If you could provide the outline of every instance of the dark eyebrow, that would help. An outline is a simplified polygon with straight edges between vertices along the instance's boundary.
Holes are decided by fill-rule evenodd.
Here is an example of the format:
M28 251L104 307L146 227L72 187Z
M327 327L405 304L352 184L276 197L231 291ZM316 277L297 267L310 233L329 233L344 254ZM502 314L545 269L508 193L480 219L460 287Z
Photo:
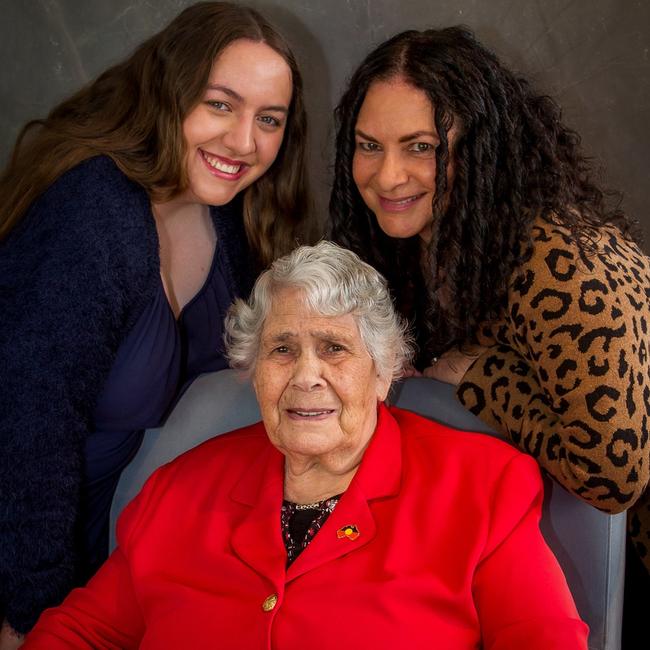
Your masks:
M359 129L355 129L355 134L365 139L373 142L377 142L377 140L371 136L365 133Z
M207 87L208 90L216 90L222 92L233 99L238 102L245 102L244 98L240 94L228 87L221 85L209 84ZM288 109L286 106L278 105L269 105L261 108L260 110L265 111L282 112L280 113L288 114Z
M243 97L235 91L228 87L220 85L209 84L207 87L208 90L215 90L220 91L227 95L233 99L240 102L244 101Z
M399 140L399 142L407 142L418 138L424 136L429 136L437 140L438 136L437 132L427 131L418 131L411 134L403 136Z
M408 142L418 138L422 136L429 136L435 139L439 138L436 132L428 131L418 131L411 134L408 134L399 138L399 143ZM357 135L363 138L373 142L378 142L376 139L360 130L361 129L356 129L355 131Z

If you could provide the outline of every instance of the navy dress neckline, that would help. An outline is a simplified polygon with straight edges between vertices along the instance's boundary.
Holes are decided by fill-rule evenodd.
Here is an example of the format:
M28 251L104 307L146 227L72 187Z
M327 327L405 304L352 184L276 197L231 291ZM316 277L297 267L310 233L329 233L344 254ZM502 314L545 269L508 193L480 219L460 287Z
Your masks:
M235 299L225 279L225 271L217 242L210 269L203 285L176 317L166 295L161 277L156 292L121 345L96 405L93 420L94 427L86 438L84 450L84 477L81 496L82 546L82 578L90 577L106 558L108 550L108 522L111 503L120 474L136 453L141 443L144 429L159 427L189 383L201 373L220 370L228 367L223 342L223 323L227 307Z

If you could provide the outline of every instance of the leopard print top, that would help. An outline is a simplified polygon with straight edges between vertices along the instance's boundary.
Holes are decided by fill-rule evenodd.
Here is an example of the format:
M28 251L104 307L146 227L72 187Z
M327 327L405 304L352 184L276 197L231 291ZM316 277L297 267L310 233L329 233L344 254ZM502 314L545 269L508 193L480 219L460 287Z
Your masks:
M571 492L603 511L614 513L632 507L628 514L628 529L638 551L650 572L650 490L644 491L649 480L650 361L650 259L612 228L602 228L595 253L582 252L564 228L538 221L532 231L534 246L531 259L513 275L504 320L482 329L478 340L490 348L477 359L462 379L456 394L463 405L497 430L503 430L518 447L535 457L544 469Z

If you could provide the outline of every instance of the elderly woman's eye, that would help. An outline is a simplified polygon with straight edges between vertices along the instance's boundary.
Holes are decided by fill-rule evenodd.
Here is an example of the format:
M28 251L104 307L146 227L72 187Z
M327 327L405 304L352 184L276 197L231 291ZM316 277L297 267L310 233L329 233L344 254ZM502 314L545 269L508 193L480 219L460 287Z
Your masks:
M327 345L327 352L332 353L336 353L345 351L345 347L343 345L335 343L334 343Z
M289 350L288 346L284 345L280 345L273 349L273 352L276 353L282 354L286 354L290 351Z

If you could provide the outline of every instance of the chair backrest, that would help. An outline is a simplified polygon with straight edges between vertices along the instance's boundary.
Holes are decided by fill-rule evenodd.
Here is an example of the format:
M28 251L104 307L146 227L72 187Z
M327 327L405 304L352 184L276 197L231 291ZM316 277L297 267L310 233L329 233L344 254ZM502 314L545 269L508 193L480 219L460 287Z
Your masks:
M146 430L142 443L135 457L122 473L111 506L109 534L109 550L115 547L115 526L118 516L129 501L136 496L149 476L159 467L206 440L217 435L258 422L261 418L257 402L251 385L232 369L203 374L192 382L173 409L162 427Z
M625 514L610 516L596 510L577 499L546 477L545 482L546 494L541 526L543 534L561 564L581 615L590 627L589 650L620 650L624 576ZM147 430L140 450L121 476L112 505L110 547L114 547L115 520L123 508L138 492L147 478L156 468L211 437L259 421L260 414L251 386L230 369L201 376L192 383L161 428ZM481 421L463 408L455 399L453 387L430 379L410 378L395 386L391 395L391 403L453 427L496 435ZM525 561L525 548L521 558Z

